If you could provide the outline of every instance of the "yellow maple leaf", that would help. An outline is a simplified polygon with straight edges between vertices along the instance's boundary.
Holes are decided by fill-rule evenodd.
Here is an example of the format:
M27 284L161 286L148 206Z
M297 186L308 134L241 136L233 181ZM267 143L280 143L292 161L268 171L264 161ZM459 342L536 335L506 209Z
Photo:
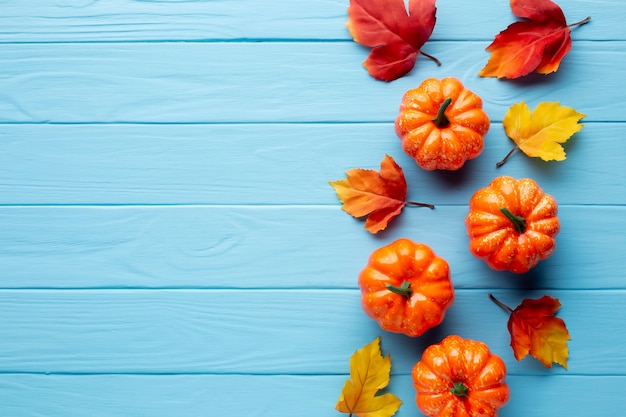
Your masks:
M389 384L391 364L390 356L383 357L380 348L380 336L376 339L355 352L350 359L350 379L346 381L335 409L340 412L359 417L389 417L396 413L402 402L398 397L390 393L386 393L382 395L376 395L379 390L385 388Z
M578 122L586 116L569 107L561 106L559 102L540 102L532 112L523 100L510 107L502 122L507 136L512 139L516 146L503 160L497 163L498 167L505 163L508 158L517 148L530 157L538 157L545 161L555 160L561 161L566 159L565 151L560 144L566 142L572 135L581 130L584 125Z

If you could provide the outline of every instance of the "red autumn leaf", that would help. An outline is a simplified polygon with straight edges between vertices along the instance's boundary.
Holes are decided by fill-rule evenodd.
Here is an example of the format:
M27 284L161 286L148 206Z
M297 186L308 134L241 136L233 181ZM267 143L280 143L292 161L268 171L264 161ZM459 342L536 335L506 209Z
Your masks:
M528 20L515 22L497 35L492 43L485 50L492 52L487 64L478 74L483 77L516 78L535 72L541 74L548 74L554 72L558 69L562 59L571 49L572 44L571 33L571 27L581 25L590 21L589 17L579 22L567 25L563 11L558 5L550 0L511 0L510 5L514 15Z
M349 0L347 27L354 40L361 45L372 48L371 52L363 64L368 71L374 78L388 82L401 77L411 71L415 64L418 54L421 53L439 63L435 58L422 52L421 48L431 36L436 22L436 14L435 0L409 0L409 10L408 14L403 0Z
M491 299L510 313L508 327L511 337L511 344L515 357L519 361L529 354L538 359L544 366L551 368L553 362L562 365L566 370L568 354L567 340L570 340L570 335L563 320L554 316L561 305L558 299L546 296L536 300L530 299L524 299L520 305L513 310L498 300L490 294Z
M380 164L380 171L356 168L347 170L347 179L330 182L331 186L335 189L338 197L343 204L342 209L355 218L367 217L365 228L373 234L385 229L390 221L400 213L404 206L408 204L433 208L434 206L422 203L406 202L407 185L402 168L387 154Z

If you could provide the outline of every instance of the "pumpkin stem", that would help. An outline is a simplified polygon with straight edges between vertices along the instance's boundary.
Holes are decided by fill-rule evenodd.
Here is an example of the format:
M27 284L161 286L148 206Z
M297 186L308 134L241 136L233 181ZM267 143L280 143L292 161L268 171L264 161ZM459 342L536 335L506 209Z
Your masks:
M501 207L500 210L511 222L513 225L515 230L519 233L524 233L527 227L526 223L526 219L520 216L517 216L512 213L505 207Z
M451 123L445 113L446 110L451 103L453 98L447 98L441 105L439 109L436 117L432 120L435 125L439 128L443 128L448 126Z
M391 284L386 284L386 288L390 291L399 295L401 295L407 298L407 299L410 298L413 293L413 291L411 288L410 282L404 280L400 286L396 286Z
M453 388L450 389L450 392L460 397L467 397L469 393L469 390L467 386L462 382L456 382L453 384Z

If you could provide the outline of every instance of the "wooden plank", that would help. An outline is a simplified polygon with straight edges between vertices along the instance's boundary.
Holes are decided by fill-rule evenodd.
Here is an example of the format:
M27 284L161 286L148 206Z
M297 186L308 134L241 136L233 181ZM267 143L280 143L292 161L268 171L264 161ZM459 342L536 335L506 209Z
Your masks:
M429 172L421 170L402 150L391 123L365 124L254 124L172 125L2 125L3 147L0 157L1 204L325 204L335 205L339 202L327 181L343 178L347 169L358 167L378 170L384 154L391 154L402 167L409 185L409 198L438 205L465 204L474 191L487 185L495 176L532 177L562 204L626 204L623 182L626 172L622 157L626 152L626 142L622 139L623 123L589 123L565 145L568 160L548 163L517 153L499 170L495 165L514 145L506 136L500 123L494 123L486 138L484 153L457 172Z
M548 370L532 357L516 362L509 344L510 340L506 327L507 313L490 301L485 290L457 290L455 303L450 309L443 324L419 338L410 339L405 336L383 332L376 323L362 313L359 290L196 290L70 291L0 290L0 320L2 324L1 373L151 373L166 374L189 373L246 374L333 374L346 372L347 360L354 350L381 335L385 351L392 355L395 374L408 374L424 348L451 333L482 341L505 360L511 375L626 375L626 351L619 348L626 323L626 308L623 301L625 290L600 291L555 290L548 293L560 300L563 306L558 313L565 321L572 337L567 371L558 366ZM514 308L524 297L539 298L545 291L497 290L496 297Z
M498 415L603 415L623 408L621 388L626 380L623 262L624 196L623 91L618 85L626 49L622 0L559 0L570 23L591 14L592 23L574 30L574 46L556 75L504 82L475 75L489 58L484 48L498 31L514 20L507 1L470 3L462 0L439 1L438 24L424 50L443 60L440 69L421 56L414 73L389 85L372 80L360 65L368 51L353 43L345 27L347 1L93 0L0 0L0 133L0 273L0 415L61 417L168 416L280 417L337 415L333 408L347 375L349 355L357 348L382 334L384 350L393 356L392 389L405 403L398 417L417 416L409 373L424 348L452 332L485 341L508 362L513 399ZM560 201L563 228L555 255L524 277L495 272L469 254L462 220L470 193L498 174L533 177ZM430 244L451 263L458 296L443 325L416 340L385 333L361 311L355 278L372 249L405 235ZM453 75L482 95L494 124L484 156L458 173L425 173L404 156L391 129L401 94L427 77ZM342 211L327 182L356 166L376 168L386 152L402 163L411 186L409 198L437 203L437 210L407 210L386 232L374 238ZM559 101L587 114L585 129L567 144L568 161L548 164L517 155L499 171L492 166L510 147L498 122L512 103L523 99L533 106L539 101ZM566 320L571 333L569 370L543 368L531 357L517 364L508 345L506 314L486 298L489 291L513 307L523 298L551 294L564 304L558 315Z
M493 271L470 254L463 220L468 210L463 206L441 206L432 211L425 209L406 209L381 236L373 236L363 229L363 225L343 212L338 205L322 207L238 207L234 206L120 207L2 207L0 213L0 268L3 272L1 288L356 288L356 278L372 251L400 237L407 237L428 244L450 264L455 285L459 288L573 288L578 289L625 288L620 258L625 225L621 220L625 214L624 207L561 206L562 231L557 238L557 251L525 276Z
M248 40L298 39L347 40L351 39L345 27L348 2L323 0L303 1L277 0L265 3L252 0L233 1L211 1L191 0L171 2L118 0L95 1L53 2L42 0L4 0L0 12L0 42L57 42L173 40L206 40L221 39ZM489 41L515 19L506 1L472 3L470 16L466 3L461 0L449 0L438 5L437 24L431 40L457 40L478 39ZM575 39L606 40L611 39L626 40L618 11L622 4L618 1L563 0L559 2L570 24L591 15L593 23L573 32Z
M265 417L269 415L296 415L304 417L316 417L336 414L334 407L347 375L313 376L199 375L46 375L27 375L5 374L0 376L0 411L10 416L43 415L50 417L105 417L122 415L126 417L143 417L147 415L155 417L215 415L228 416ZM499 417L526 415L593 415L600 403L606 410L619 410L622 405L621 388L626 382L624 376L512 376L506 378L512 394L508 404L500 410ZM395 417L419 416L415 401L415 392L409 375L392 376L390 390L404 402Z
M359 122L390 122L394 120L403 93L428 77L443 77L453 74L484 99L486 111L494 122L501 119L512 104L524 99L533 108L539 101L560 101L587 115L586 121L624 121L624 114L616 104L622 101L622 90L609 82L597 83L597 79L612 79L614 68L620 68L626 57L626 42L577 42L576 48L566 57L558 73L551 76L532 76L510 83L476 76L488 57L482 42L442 42L433 43L430 52L443 61L441 68L422 57L411 75L391 83L378 82L368 75L360 64L368 53L356 44L346 42L220 43L130 43L58 44L53 48L45 44L0 44L0 59L4 63L0 83L3 98L0 102L0 122L19 123L96 123L131 122L144 123Z

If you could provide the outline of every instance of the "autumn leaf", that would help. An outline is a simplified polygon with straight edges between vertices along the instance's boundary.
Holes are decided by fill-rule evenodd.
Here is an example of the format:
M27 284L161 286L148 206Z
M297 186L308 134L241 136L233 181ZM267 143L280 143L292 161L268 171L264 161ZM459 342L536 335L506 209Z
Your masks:
M407 184L402 170L390 156L386 155L380 166L380 171L356 168L346 171L347 179L329 182L336 192L338 197L343 204L342 209L355 218L367 217L365 228L374 234L386 228L389 221L398 215L406 204L434 208L433 205L406 201Z
M539 299L524 299L520 305L513 310L498 300L492 294L488 294L491 299L510 313L508 324L508 329L511 336L511 344L515 357L519 361L529 354L537 359L546 367L551 368L553 363L557 363L567 369L568 350L567 341L571 339L569 333L563 320L554 316L562 304L558 300L546 295Z
M391 393L376 395L378 391L388 386L390 378L391 361L389 355L383 357L380 348L380 336L373 341L356 351L350 359L350 379L346 381L335 408L339 412L361 417L389 417L396 413L402 403L400 399Z
M571 50L572 42L571 35L571 27L588 23L590 16L579 22L568 25L562 10L558 5L550 0L511 0L510 5L514 15L527 20L515 22L499 33L494 40L486 49L491 55L486 65L477 75L485 77L493 77L514 79L535 72L541 74L549 74L557 70L563 57Z
M368 57L363 63L370 75L379 80L388 82L401 77L411 71L415 64L418 54L428 57L440 65L437 59L421 51L422 47L430 37L434 28L436 20L436 13L435 0L409 0L409 13L407 13L404 0L351 0L348 9L348 20L346 25L355 42L372 49Z
M496 164L499 167L503 165L517 148L521 150L528 156L540 158L545 161L555 160L561 161L566 159L565 151L560 144L565 142L573 135L582 129L584 125L578 122L587 115L576 112L573 108L562 106L557 102L540 102L532 113L526 103L522 101L510 107L503 120L503 126L508 137L517 145L506 155L504 159Z

